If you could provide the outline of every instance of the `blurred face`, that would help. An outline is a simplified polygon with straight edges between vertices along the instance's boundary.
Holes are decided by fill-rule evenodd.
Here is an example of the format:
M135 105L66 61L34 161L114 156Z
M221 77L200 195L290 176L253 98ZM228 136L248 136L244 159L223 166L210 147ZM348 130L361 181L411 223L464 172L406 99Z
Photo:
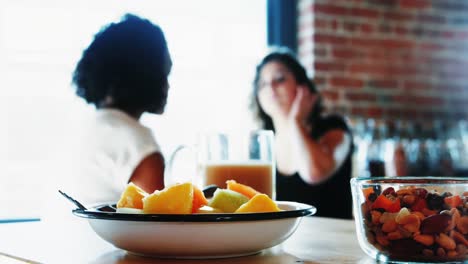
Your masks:
M168 92L170 86L168 82L168 75L169 75L172 68L172 61L168 52L164 67L165 81L164 79L165 82L162 88L162 96L163 96L162 100L163 102L161 106L157 107L156 106L150 111L149 112L151 113L160 114L164 113L165 107L167 102Z
M258 99L263 111L273 118L280 114L287 114L289 111L296 95L297 87L298 84L293 74L281 63L273 61L264 65L260 72L260 77L258 81Z

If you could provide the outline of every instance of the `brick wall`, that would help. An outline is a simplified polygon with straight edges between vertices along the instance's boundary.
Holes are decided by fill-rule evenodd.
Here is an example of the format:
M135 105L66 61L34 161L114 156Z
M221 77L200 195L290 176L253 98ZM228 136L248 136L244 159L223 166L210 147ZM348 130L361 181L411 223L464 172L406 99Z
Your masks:
M408 118L419 120L438 118L447 119L468 119L468 2L453 0L440 1L420 0L298 0L298 54L302 61L314 78L325 97L327 106L350 116L382 118Z

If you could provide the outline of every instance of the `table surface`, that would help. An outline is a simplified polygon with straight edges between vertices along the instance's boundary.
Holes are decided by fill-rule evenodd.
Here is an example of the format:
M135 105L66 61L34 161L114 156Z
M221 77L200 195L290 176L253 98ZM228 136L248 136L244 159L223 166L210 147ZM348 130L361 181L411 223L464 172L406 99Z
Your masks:
M320 263L375 263L360 248L357 241L355 230L354 221L316 217L312 216L303 218L296 232L287 240L278 246L265 250L258 254L252 256L222 259L200 260L186 260L147 258L132 255L123 250L118 249L98 237L90 227L85 219L75 217L58 221L47 221L0 224L0 262L15 263L104 263L108 264L159 263L224 263L237 264L273 263L277 264Z

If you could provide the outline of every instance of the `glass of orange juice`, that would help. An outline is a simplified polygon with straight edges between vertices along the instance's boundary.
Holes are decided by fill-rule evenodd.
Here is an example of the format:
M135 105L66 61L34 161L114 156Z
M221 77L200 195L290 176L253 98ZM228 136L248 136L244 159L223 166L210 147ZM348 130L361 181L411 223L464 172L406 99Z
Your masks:
M275 197L275 172L273 132L268 130L257 130L252 131L247 134L233 134L221 133L207 134L203 136L203 144L199 147L204 148L199 154L199 174L204 185L215 184L222 188L226 188L226 180L232 180L250 186L260 192L268 195L273 198Z
M197 181L203 186L214 184L221 188L226 188L226 180L232 180L250 186L260 192L268 195L275 200L275 177L276 169L275 165L274 136L273 131L269 130L255 130L244 133L225 133L221 132L203 133L199 134L194 147L197 164ZM172 167L173 157L169 162L169 166Z

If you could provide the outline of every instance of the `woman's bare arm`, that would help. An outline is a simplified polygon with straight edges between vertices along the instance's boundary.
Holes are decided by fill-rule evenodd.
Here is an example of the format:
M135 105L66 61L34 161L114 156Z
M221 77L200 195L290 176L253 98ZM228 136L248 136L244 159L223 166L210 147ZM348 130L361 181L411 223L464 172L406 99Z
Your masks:
M330 130L323 135L319 140L315 140L310 137L310 133L304 128L298 125L293 127L291 138L293 138L292 152L293 154L294 166L305 182L312 184L316 184L326 180L343 164L349 151L350 151L351 141L350 135L343 130L339 129Z
M152 193L156 190L160 190L164 188L164 160L163 156L159 153L153 153L144 158L137 167L130 178L128 182L132 182L147 192Z

